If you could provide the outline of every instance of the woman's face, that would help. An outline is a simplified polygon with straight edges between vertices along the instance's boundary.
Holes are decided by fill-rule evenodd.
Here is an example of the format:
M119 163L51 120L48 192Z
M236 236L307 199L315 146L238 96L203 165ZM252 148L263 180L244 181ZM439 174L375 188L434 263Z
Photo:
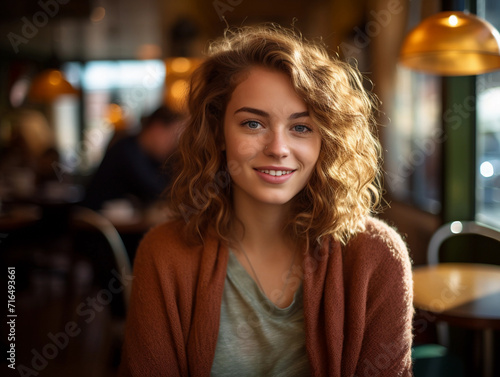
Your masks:
M229 172L233 181L234 199L281 205L287 203L304 188L311 175L319 156L321 144L320 131L310 118L306 104L295 92L287 75L283 73L259 67L253 67L241 83L237 85L226 108L224 123L225 148Z

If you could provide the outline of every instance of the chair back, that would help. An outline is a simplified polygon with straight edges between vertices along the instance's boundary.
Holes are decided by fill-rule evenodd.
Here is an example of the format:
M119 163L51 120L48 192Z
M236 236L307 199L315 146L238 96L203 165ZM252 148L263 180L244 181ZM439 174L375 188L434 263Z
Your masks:
M130 260L125 246L120 235L112 223L107 218L92 210L84 207L76 207L71 217L74 226L93 229L101 234L107 242L112 252L115 265L118 269L118 273L122 275L124 281L126 281L128 276L132 276L132 269ZM128 309L131 291L131 284L123 284L123 298L125 307L125 311Z
M430 241L427 252L428 265L434 265L439 263L439 251L442 244L449 238L462 234L473 234L486 237L498 241L500 246L500 232L497 230L487 225L472 221L454 221L443 225L434 233Z
M48 334L56 334L57 351L43 367L42 375L79 375L102 376L110 374L110 364L116 360L121 348L126 311L129 303L131 284L131 263L121 237L113 225L105 217L89 209L77 207L69 204L41 206L39 216L28 221L10 223L6 228L0 222L0 264L15 268L16 308L23 316L23 325L16 332L18 365L32 365L32 351L45 349ZM70 341L68 337L70 324L74 325ZM76 336L74 329L81 329L82 335Z

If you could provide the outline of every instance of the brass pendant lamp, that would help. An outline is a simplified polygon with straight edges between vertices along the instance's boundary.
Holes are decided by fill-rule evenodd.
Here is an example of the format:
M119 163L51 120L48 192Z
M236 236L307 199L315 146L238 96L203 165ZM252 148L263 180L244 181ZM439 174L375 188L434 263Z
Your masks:
M50 103L54 101L58 96L66 94L78 94L79 92L64 78L63 74L60 70L52 69L48 69L43 71L34 78L27 97L32 101L37 102Z
M446 76L455 76L476 75L493 71L500 69L500 33L488 22L472 14L458 11L448 11L435 14L425 19L406 36L401 49L399 59L404 66L416 70Z

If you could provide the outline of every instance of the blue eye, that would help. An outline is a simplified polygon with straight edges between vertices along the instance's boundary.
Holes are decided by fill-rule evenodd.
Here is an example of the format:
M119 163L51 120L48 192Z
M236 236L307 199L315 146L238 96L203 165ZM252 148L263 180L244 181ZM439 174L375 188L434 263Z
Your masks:
M259 122L255 121L247 121L242 124L245 125L250 129L257 129L262 125Z
M296 125L293 127L294 131L295 131L299 133L305 133L313 131L308 127L304 125Z

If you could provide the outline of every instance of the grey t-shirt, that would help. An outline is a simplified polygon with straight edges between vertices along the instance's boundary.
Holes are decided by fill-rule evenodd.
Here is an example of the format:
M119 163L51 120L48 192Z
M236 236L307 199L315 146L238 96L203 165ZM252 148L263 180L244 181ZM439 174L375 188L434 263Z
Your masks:
M238 261L234 254L230 251L221 309L220 325L214 361L210 375L216 377L225 376L229 377L270 376L297 377L310 375L309 364L305 347L305 337L302 292L302 285L298 288L293 301L287 308L280 308L274 305L260 290L257 285Z

